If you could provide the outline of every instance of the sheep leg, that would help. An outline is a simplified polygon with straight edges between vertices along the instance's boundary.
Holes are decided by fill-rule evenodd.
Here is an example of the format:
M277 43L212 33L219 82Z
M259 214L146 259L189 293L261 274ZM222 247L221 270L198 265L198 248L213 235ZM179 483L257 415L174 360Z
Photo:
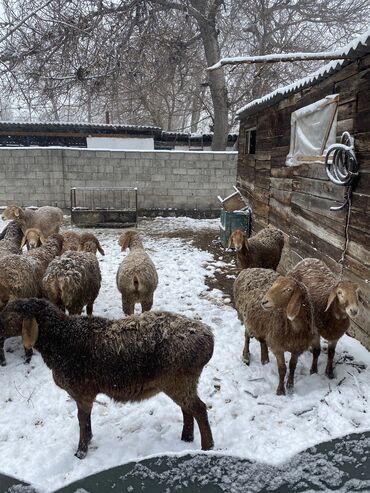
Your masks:
M33 349L31 348L28 349L24 347L25 355L25 363L28 364L29 364L33 355Z
M76 402L78 409L78 416L80 432L79 442L77 451L75 454L76 458L82 459L86 456L88 448L90 442L92 437L91 420L91 412L94 400L94 398L91 400L84 401L78 400Z
M201 400L197 394L197 378L193 383L185 382L182 386L180 382L177 382L177 389L165 389L164 391L174 402L180 406L183 411L194 418L197 422L201 437L201 446L202 450L207 450L212 449L214 444L211 430L208 419L207 409L205 403ZM184 428L185 428L185 419L184 421Z
M0 366L5 366L6 364L6 362L4 350L5 338L1 337L0 340Z
M285 395L285 384L286 366L284 354L284 352L278 352L280 353L275 353L276 358L278 367L279 379L279 383L276 392L277 395Z
M182 432L181 439L182 440L186 442L192 442L194 439L194 417L182 408L183 418L183 428Z
M261 356L261 362L263 365L269 363L269 359L268 348L266 343L263 339L259 339L260 344Z
M141 302L142 310L142 312L150 311L152 307L153 303L153 297L145 299Z
M86 307L86 312L89 317L91 317L93 312L93 303L88 303Z
M122 296L122 308L123 312L127 315L131 315L134 314L134 310L135 304L132 300L125 300Z
M250 352L249 347L250 341L250 337L246 329L245 331L245 343L243 351L243 360L248 366L250 363Z
M296 353L292 353L291 356L289 364L289 373L287 383L287 388L291 390L293 389L294 385L294 375L297 363L298 357L299 355Z
M328 357L327 361L326 374L329 377L327 378L334 379L333 363L337 341L338 340L333 340L335 341L329 341L328 346Z
M318 359L321 351L320 344L320 340L319 338L315 338L313 342L312 352L313 356L311 368L310 370L310 374L313 374L318 372L318 366L317 368L318 363Z

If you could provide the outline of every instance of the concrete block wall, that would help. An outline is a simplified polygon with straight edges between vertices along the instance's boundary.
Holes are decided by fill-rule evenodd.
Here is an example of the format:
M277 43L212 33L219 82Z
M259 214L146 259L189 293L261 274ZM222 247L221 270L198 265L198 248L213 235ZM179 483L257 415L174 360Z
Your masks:
M0 205L15 203L25 206L57 205L64 209L70 209L70 188L76 187L138 187L138 206L140 210L163 209L174 209L207 211L219 209L218 195L225 196L231 193L236 180L236 166L237 156L236 152L152 151L116 151L62 148L0 148Z

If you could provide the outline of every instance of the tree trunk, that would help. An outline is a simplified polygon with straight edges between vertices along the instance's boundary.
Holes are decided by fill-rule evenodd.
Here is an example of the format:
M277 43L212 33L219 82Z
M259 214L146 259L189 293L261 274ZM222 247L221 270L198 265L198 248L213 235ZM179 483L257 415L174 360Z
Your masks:
M226 83L224 73L222 68L211 71L208 74L208 79L214 111L214 133L212 143L212 150L217 151L221 151L226 149L228 132L228 97ZM215 23L216 9L206 17L195 16L197 21L203 43L207 66L213 65L220 60L221 56L218 38L218 34ZM205 4L204 0L190 0L193 7L205 15Z

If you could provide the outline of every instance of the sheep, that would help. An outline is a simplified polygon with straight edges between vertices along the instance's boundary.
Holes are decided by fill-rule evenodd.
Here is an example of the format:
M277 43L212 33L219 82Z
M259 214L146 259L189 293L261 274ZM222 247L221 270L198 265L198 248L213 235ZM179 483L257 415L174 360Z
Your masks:
M328 353L327 364L325 373L330 379L334 378L333 363L337 343L339 339L348 329L350 325L350 319L356 317L359 313L359 303L362 299L359 287L356 283L348 281L339 281L325 263L315 258L306 258L298 263L291 271L291 275L306 286L313 303L314 311L314 323L320 335L328 341ZM313 356L311 369L311 373L317 373L317 364L320 353L320 339L312 348Z
M64 253L68 251L79 251L80 245L80 234L74 231L66 231L62 233L63 239L63 246L62 253Z
M26 254L22 255L10 254L0 260L0 310L2 310L8 302L19 298L30 297L38 297L42 295L42 279L48 265L52 259L61 253L63 237L58 234L52 234L41 247L31 250ZM5 331L0 333L0 364L5 366L5 358L3 348L6 338L20 335L21 328L17 320L13 320L12 323L8 323ZM26 351L26 362L29 362L32 356L32 351Z
M293 389L294 383L294 373L299 355L310 347L313 342L318 336L313 323L313 308L306 287L290 276L281 276L271 269L253 268L242 271L238 277L239 290L237 288L238 309L245 326L245 346L243 352L244 360L249 364L249 345L250 337L254 337L267 344L276 357L279 374L279 383L276 391L276 395L285 395L285 386L284 382L286 371L284 352L289 351L291 355L287 385L288 389ZM261 343L261 358L267 355L263 353Z
M90 252L95 254L98 250L100 254L104 256L106 254L105 253L99 241L94 234L87 232L85 232L80 235L80 240L79 251Z
M18 254L16 255L22 254L21 245L23 234L19 224L15 221L11 221L4 230L4 234L0 242L0 259L4 258L10 254Z
M209 361L213 353L214 341L212 331L207 325L184 316L166 312L148 312L118 320L110 320L98 317L69 317L45 300L32 298L27 300L18 300L8 304L2 315L4 324L17 313L22 317L22 336L25 347L37 349L52 372L55 383L67 392L77 403L80 435L76 456L81 459L86 456L92 435L91 426L91 410L97 393L103 393L119 402L140 401L164 391L182 409L183 419L182 441L194 441L194 417L199 427L202 450L213 448L212 434L208 419L206 406L200 399L197 392L197 384L203 368Z
M67 309L70 315L81 314L84 306L86 306L87 315L91 316L93 311L93 304L98 295L101 285L101 274L98 261L94 253L69 251L52 261L49 265L45 273L42 283L44 296L57 306L63 310Z
M23 248L25 244L27 246L27 250L30 250L38 247L47 240L45 238L42 234L37 228L28 228L24 233L22 240L21 247Z
M27 229L34 228L38 229L46 239L51 234L59 232L59 228L63 221L63 211L57 207L49 206L45 206L41 207L36 210L28 209L22 209L21 207L14 205L10 205L4 211L2 217L6 220L15 220L20 223L23 233L25 233Z
M276 270L279 263L284 245L284 236L282 232L274 227L270 226L263 229L255 235L248 239L246 233L239 229L235 230L231 235L229 239L228 248L232 248L236 250L237 261L241 269L254 268L267 268Z
M130 248L130 252L120 265L116 277L117 288L121 292L122 298L122 309L125 314L130 315L134 313L135 302L141 303L142 311L148 311L152 308L153 302L153 295L158 283L158 278L155 266L149 256L145 251L138 232L130 230L122 234L119 239L119 244L124 252L126 248Z

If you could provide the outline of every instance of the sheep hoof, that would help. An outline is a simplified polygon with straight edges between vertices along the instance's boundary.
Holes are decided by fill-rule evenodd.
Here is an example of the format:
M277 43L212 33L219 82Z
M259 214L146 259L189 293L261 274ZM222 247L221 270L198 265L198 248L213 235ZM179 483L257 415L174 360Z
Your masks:
M193 442L194 440L194 436L192 435L182 435L181 438L182 441L187 442Z
M269 363L270 362L269 359L265 359L267 360L261 360L262 365L265 365Z
M313 374L317 374L318 372L317 368L312 368L311 366L310 372L311 376Z
M202 450L209 450L213 449L214 445L214 442L212 441L208 444L206 444L202 445Z
M87 451L78 450L74 455L79 459L81 460L85 458L87 454Z
M334 379L335 377L333 370L329 371L327 371L326 374L329 379Z
M0 360L0 366L6 366L6 360L2 360L1 362Z
M282 389L283 388L278 388L276 392L276 395L283 395L287 394L285 393L285 389L284 388Z
M243 362L247 365L249 366L250 364L250 358L248 357L243 356Z

